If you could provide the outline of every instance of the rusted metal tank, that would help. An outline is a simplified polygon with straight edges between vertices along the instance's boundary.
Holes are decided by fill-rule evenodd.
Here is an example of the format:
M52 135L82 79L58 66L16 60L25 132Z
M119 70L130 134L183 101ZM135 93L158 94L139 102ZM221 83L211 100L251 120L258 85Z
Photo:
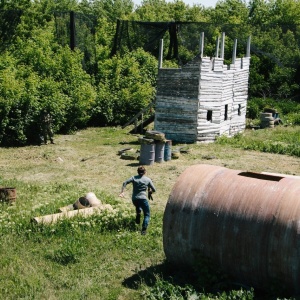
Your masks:
M167 260L175 264L193 266L202 258L208 258L239 282L263 289L267 287L269 283L279 280L280 284L296 295L300 295L300 180L279 174L274 175L227 169L227 168L210 165L195 165L188 168L180 175L171 192L165 209L163 223L163 245Z
M10 187L0 187L0 202L4 202L9 204L11 205L15 204L16 200L16 188Z

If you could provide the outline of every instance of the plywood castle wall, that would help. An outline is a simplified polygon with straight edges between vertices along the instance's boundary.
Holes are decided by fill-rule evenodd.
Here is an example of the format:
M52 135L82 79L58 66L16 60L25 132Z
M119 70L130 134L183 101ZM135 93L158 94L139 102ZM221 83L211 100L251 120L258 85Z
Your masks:
M224 134L228 136L232 136L244 130L246 123L246 110L248 94L248 84L250 60L249 56L243 58L233 59L233 63L225 66L223 58L212 58L199 56L179 69L173 69L159 68L158 73L154 128L158 131L164 132L167 138L175 141L188 143L201 142L211 142L215 140L217 136Z

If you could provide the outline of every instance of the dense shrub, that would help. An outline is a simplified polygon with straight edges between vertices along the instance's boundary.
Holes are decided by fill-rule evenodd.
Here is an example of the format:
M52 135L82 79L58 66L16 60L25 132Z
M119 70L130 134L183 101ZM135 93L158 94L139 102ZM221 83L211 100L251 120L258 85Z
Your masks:
M260 113L266 108L273 108L277 110L280 115L280 116L283 120L287 119L291 119L296 120L296 123L292 123L295 125L298 124L297 121L297 117L300 113L300 104L294 101L285 99L283 100L277 100L270 98L252 98L248 100L247 107L247 118L254 119L259 119L260 117ZM290 113L291 117L287 117Z
M141 49L134 52L128 53L122 57L115 56L111 58L99 63L99 83L97 89L97 97L96 102L91 111L92 125L117 125L124 124L142 109L146 107L154 98L157 67L157 60L152 56Z

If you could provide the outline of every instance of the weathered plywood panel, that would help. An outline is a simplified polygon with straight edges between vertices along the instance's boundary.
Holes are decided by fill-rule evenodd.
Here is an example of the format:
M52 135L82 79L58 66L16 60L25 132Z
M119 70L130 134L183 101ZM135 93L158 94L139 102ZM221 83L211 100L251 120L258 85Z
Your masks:
M156 104L155 129L164 132L167 138L178 141L186 142L205 141L213 141L216 137L223 133L229 134L238 132L244 129L245 125L245 121L246 107L248 95L248 83L250 58L236 59L235 65L225 66L222 58L216 58L212 60L208 57L196 59L181 68L175 69L160 69L158 74ZM228 105L227 116L228 120L224 122L225 105ZM211 122L207 122L208 111L212 111L212 118Z

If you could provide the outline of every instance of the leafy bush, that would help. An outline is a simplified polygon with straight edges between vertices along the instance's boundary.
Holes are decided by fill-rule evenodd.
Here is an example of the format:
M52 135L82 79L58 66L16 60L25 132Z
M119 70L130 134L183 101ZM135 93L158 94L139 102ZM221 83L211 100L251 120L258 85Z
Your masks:
M291 100L277 100L269 98L252 98L248 101L247 106L247 118L254 119L259 119L260 117L260 113L266 108L272 108L277 110L280 115L280 119L281 118L285 120L287 118L286 115L291 114L300 114L300 104Z
M54 119L53 124L55 132L69 132L86 126L89 119L88 111L95 99L96 95L91 78L82 68L82 53L60 47L55 43L51 26L46 29L36 29L31 32L33 38L18 39L13 54L4 54L0 59L0 81L1 85L0 92L0 145L9 146L21 146L30 143L39 143L41 132L41 112L45 109L49 111Z
M285 123L291 125L300 125L300 112L298 113L288 113L285 117Z
M292 155L300 157L300 130L289 129L288 127L277 127L270 130L267 129L247 132L243 134L240 133L231 138L223 135L216 139L216 143L230 145L248 150L252 150L264 152L275 153L279 154Z
M121 58L117 56L99 63L98 95L96 101L91 110L91 125L117 125L124 124L142 109L146 107L153 99L155 91L155 86L157 67L157 60L149 54L139 48L137 51L128 53Z

